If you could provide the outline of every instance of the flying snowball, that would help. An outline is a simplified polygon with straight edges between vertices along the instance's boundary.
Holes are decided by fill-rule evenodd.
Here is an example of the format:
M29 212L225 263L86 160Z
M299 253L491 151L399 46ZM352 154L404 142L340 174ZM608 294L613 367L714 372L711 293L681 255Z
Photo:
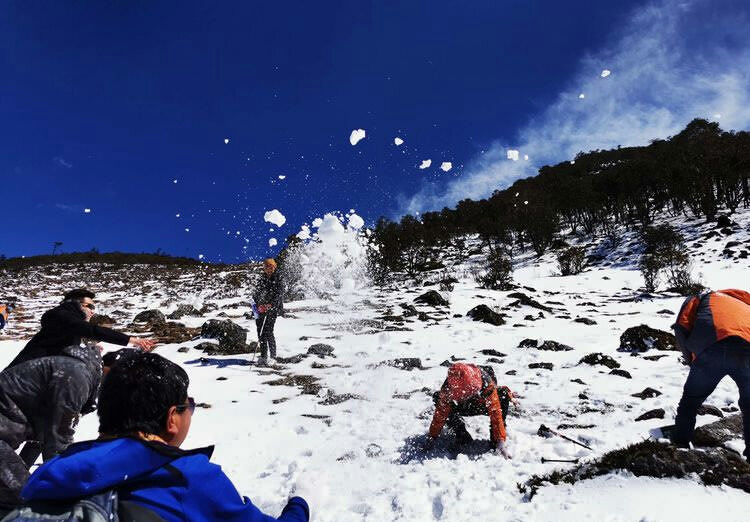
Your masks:
M584 93L580 93L578 97L579 99L583 99L585 98L585 94Z
M364 221L359 215L355 214L351 214L348 219L348 224L349 228L355 229L357 230L361 229L364 225Z
M224 141L225 144L228 144L230 140L229 138L225 138Z
M91 213L91 209L89 208L85 208L84 211L84 213Z
M526 153L524 156L524 160L527 161L529 160L529 157Z
M278 178L280 180L284 180L286 177L286 175L279 175Z
M264 220L275 225L279 227L283 226L286 221L285 216L281 212L275 209L264 213Z
M514 160L512 161L517 161L519 158L519 152L518 150L508 149L507 152L507 159Z
M430 167L432 162L431 161L430 159L427 159L422 161L419 167L421 170L426 169Z
M203 254L199 254L198 257L199 261L200 260L204 258L204 255Z
M312 223L312 225L314 228L318 228L322 225L323 221L321 218L315 218Z
M188 228L183 229L186 231L184 232L190 232L190 229Z
M269 242L269 247L273 247L277 245L277 240L274 238L270 238L268 244Z
M608 77L611 73L611 71L607 69L603 69L601 73L601 77L604 78Z
M358 145L357 144L357 143L366 137L366 131L363 129L356 129L351 132L350 138L350 142L352 146Z
M394 138L394 144L397 146L399 146L403 144L404 142L404 140L399 137L395 137L397 138Z

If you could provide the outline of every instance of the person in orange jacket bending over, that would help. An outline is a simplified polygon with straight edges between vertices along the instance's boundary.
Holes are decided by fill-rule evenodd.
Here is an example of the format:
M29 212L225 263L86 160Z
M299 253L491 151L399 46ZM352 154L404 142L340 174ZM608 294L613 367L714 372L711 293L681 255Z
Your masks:
M509 401L514 399L508 387L502 387L499 392L492 367L480 367L476 365L464 363L455 363L448 369L448 375L441 388L433 397L437 407L429 430L430 444L437 438L446 423L455 432L457 444L464 444L473 441L466 428L461 416L489 415L491 440L497 451L506 458L511 458L505 443L506 439L505 418ZM501 404L501 399L505 404L505 412Z

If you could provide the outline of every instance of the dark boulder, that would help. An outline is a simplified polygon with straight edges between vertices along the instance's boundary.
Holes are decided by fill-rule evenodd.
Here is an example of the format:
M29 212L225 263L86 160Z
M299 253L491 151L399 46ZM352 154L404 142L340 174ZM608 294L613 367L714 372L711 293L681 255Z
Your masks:
M312 355L316 355L322 358L328 356L333 356L334 348L330 345L322 343L317 343L310 346L307 351L307 354Z
M498 357L504 357L507 355L503 353L493 349L483 349L478 352L484 355Z
M635 421L641 421L653 419L663 419L665 415L665 410L661 408L657 408L659 409L654 409L646 412L635 419Z
M518 307L519 306L527 306L538 309L548 312L554 312L551 308L540 303L532 299L525 294L520 292L514 292L507 295L512 299L517 299L510 306Z
M712 423L701 426L695 429L693 437L693 442L696 447L716 447L721 446L731 440L743 438L743 423L741 414L727 416L722 419Z
M418 369L422 370L425 369L422 365L421 359L417 358L396 358L396 359L385 361L380 364L404 370L410 371L414 369Z
M630 373L628 371L620 369L612 369L609 373L610 375L614 375L623 377L629 379L633 378L632 377Z
M182 305L178 305L177 309L171 313L170 313L168 317L169 319L178 320L185 316L199 316L203 314L192 305L180 304Z
M537 348L538 346L538 341L535 339L523 339L519 344L519 348Z
M490 324L497 326L504 325L505 321L501 315L493 310L485 304L481 304L468 311L466 315L474 320Z
M583 324L588 325L596 325L597 323L596 321L588 318L583 317L579 317L575 319L574 318L574 322Z
M704 404L699 407L697 411L697 415L711 415L721 418L725 417L723 413L720 409L715 406L709 405Z
M716 223L716 227L719 228L724 228L731 227L735 225L733 221L726 215L719 215L717 218Z
M557 352L560 351L571 351L575 349L567 345L555 341L547 340L542 343L542 344L538 346L538 349L544 351L553 351Z
M655 389L648 387L642 391L637 393L632 394L631 396L639 398L642 400L649 398L659 397L662 393Z
M545 362L540 362L538 363L532 363L528 365L529 370L530 369L539 369L552 370L554 367L553 363Z
M421 295L414 299L414 302L431 306L448 306L448 301L441 296L441 294L434 290L431 290Z
M620 336L620 345L617 351L630 352L644 352L650 349L654 349L662 351L678 351L674 335L670 333L649 327L646 324L629 328Z
M151 324L151 325L158 324L162 324L166 322L166 317L161 311L157 310L148 310L141 312L134 317L133 322Z
M585 363L591 365L601 365L611 369L619 368L621 365L610 356L600 353L593 353L585 356L579 361L579 364Z
M219 349L216 353L220 353L230 355L250 352L250 347L246 344L247 336L247 331L230 320L216 320L212 319L203 324L201 330L201 337L205 338L216 339L219 341Z

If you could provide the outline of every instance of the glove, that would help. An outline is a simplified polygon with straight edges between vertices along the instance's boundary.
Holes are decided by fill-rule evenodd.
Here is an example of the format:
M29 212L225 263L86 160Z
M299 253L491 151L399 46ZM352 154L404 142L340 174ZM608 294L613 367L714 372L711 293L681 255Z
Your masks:
M499 441L496 446L496 453L501 455L505 458L509 460L512 458L504 442L503 441Z

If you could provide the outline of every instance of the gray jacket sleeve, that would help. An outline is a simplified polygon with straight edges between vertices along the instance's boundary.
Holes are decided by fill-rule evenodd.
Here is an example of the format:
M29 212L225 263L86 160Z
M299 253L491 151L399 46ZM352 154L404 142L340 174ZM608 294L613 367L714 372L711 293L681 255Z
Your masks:
M91 393L91 384L88 379L82 378L74 372L56 371L50 383L49 390L49 398L51 405L51 415L46 424L42 439L42 454L44 461L48 460L64 450L73 442L74 430L81 409Z

